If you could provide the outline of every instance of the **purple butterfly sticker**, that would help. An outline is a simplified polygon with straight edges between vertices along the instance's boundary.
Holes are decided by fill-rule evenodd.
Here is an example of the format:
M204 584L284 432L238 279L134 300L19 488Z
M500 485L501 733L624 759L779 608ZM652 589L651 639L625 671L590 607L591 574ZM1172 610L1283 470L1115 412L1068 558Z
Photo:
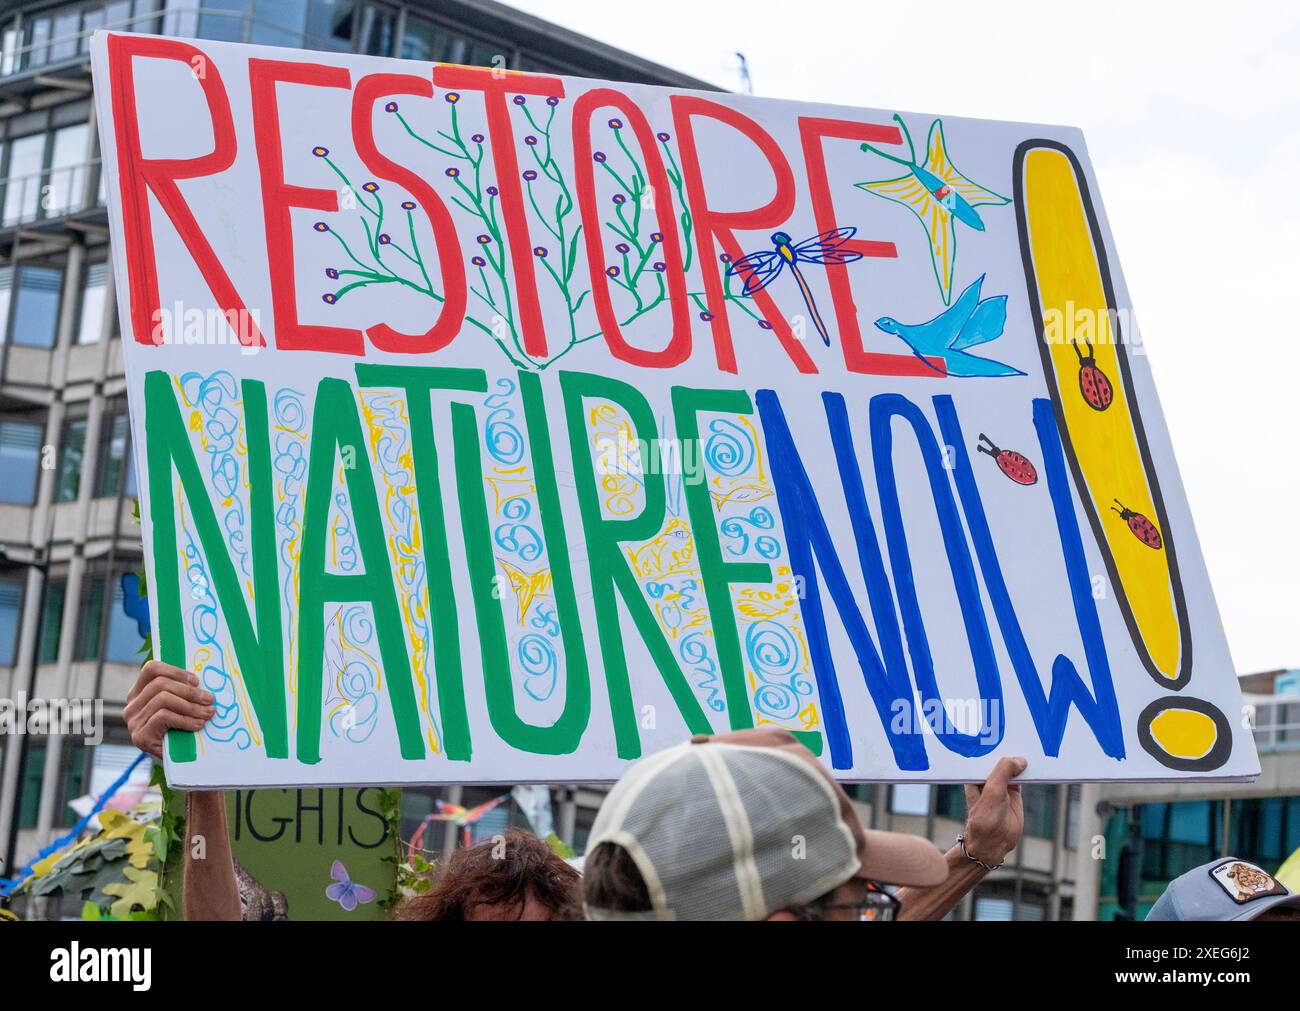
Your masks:
M335 859L331 868L331 878L335 881L324 890L327 898L338 903L347 912L353 912L359 904L365 904L374 900L376 894L372 889L351 880L345 867L341 861Z

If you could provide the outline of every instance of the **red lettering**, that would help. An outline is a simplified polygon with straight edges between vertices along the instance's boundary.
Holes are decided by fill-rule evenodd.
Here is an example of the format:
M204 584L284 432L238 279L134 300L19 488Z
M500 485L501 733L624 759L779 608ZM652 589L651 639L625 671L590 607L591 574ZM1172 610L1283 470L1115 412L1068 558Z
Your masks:
M585 233L595 310L604 337L614 357L641 367L668 368L685 362L691 353L691 319L679 231L671 191L671 185L650 126L643 113L628 96L614 89L595 89L584 94L574 103L573 116L575 183ZM607 277L604 272L604 247L596 194L590 124L593 111L607 105L623 113L636 138L645 161L662 241L673 327L669 342L661 351L647 351L631 346L625 339L614 311Z
M177 186L177 180L217 175L233 165L237 142L227 93L218 70L206 55L191 45L171 39L112 34L107 41L127 265L131 326L135 341L144 344L160 343L153 324L161 307L148 195L152 191L199 269L212 294L229 319L233 313L248 324L234 328L240 340L253 347L266 343ZM211 116L214 143L212 152L190 159L144 158L142 149L136 101L133 60L136 56L176 61L205 71L197 77Z
M307 63L254 59L249 60L251 103L263 201L270 282L275 323L276 348L286 350L313 350L358 355L366 353L361 331L349 328L303 324L298 321L291 208L297 207L333 212L339 209L335 190L288 185L285 181L276 84L282 82L318 87L350 88L350 75L346 68Z
M432 187L416 173L394 162L379 152L374 140L373 113L375 104L387 95L400 94L432 98L433 88L431 81L411 75L373 74L360 79L356 86L352 111L353 138L359 156L368 169L378 177L398 184L410 192L427 216L433 230L441 270L443 304L435 323L420 336L403 334L381 322L365 331L377 349L394 353L428 353L442 349L458 335L465 318L467 295L466 279L458 235L447 207Z
M507 94L564 97L563 82L558 78L538 75L498 74L491 70L450 65L435 65L432 82L438 87L453 90L475 90L483 92L490 140L515 282L524 350L532 358L544 358L547 354L547 343L539 300L524 198L511 121L506 100Z
M734 237L734 229L762 229L781 225L790 217L795 205L795 184L790 165L773 138L749 117L713 101L694 96L674 94L670 99L682 154L682 169L696 228L697 246L707 301L710 308L718 369L733 373L738 372L715 251L714 237L734 262L744 254ZM732 127L753 142L770 164L776 185L776 193L766 205L749 211L721 212L711 210L707 205L692 121L695 116L708 117ZM759 291L752 297L798 370L803 373L818 372L814 363L767 292Z
M799 126L813 209L818 235L837 227L826 167L822 140L827 137L881 143L902 144L902 136L896 127L842 120L800 117ZM840 342L846 366L850 371L863 374L930 376L941 375L944 371L941 361L933 368L910 353L865 352L846 264L826 263L825 268L838 323ZM893 242L865 240L854 237L841 243L839 249L860 252L864 257L897 257L897 249Z

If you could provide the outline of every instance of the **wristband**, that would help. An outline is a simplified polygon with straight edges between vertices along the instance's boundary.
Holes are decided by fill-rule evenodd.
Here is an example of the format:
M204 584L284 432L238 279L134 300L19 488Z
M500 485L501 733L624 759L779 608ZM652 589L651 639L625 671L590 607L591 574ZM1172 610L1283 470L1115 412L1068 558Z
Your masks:
M966 845L964 834L959 834L955 839L960 846L963 856L988 871L993 871L1003 867L1003 862L992 864L986 863L970 853Z

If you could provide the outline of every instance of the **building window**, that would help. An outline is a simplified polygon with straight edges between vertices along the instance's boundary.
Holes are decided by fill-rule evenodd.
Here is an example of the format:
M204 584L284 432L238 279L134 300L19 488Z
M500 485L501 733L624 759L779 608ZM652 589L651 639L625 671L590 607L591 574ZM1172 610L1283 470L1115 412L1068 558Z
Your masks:
M61 796L56 798L54 825L65 828L71 826L77 816L67 803L82 795L85 778L86 757L85 744L74 738L66 738L61 754ZM47 747L43 744L32 744L27 751L20 791L18 827L26 830L37 826Z
M60 215L82 207L86 178L89 129L84 121L10 140L4 183L3 224L8 226Z
M124 496L133 497L136 493L135 474L130 455L129 418L125 401L116 401L107 407L101 430L101 443L98 458L98 488L97 493L99 497L116 497L121 489ZM122 490L123 479L126 486Z
M49 580L46 584L42 606L41 625L37 650L37 662L41 664L57 663L66 594L66 580Z
M106 299L107 281L107 265L103 263L91 264L86 268L79 309L79 321L77 337L77 344L92 344L99 342L102 332L104 308Z
M103 659L109 662L134 663L138 661L142 640L135 620L126 615L123 605L124 593L121 583L123 571L119 570L113 575L87 573L83 590L75 659L80 660L92 660L100 657L100 644L103 639ZM105 604L106 591L108 596L106 613Z
M1027 784L1021 788L1025 821L1024 835L1043 838L1053 838L1055 834L1056 812L1056 787L1052 785Z
M31 505L35 499L43 430L43 424L0 417L0 471L5 477L0 483L0 503Z
M17 576L0 577L0 666L11 666L15 664L19 625L21 617L24 592L22 578Z
M892 814L915 815L923 816L928 814L930 801L930 786L926 784L899 784L892 787L890 793L890 810Z
M947 785L936 786L936 798L935 811L938 816L957 821L964 821L966 817L966 811L965 792L963 786Z
M0 267L0 308L7 309L8 325L4 326L4 320L0 318L0 344L5 340L16 345L45 348L53 348L55 340L63 273L62 268L26 265L20 268Z
M85 464L85 441L87 422L85 417L67 419L64 423L58 457L58 470L55 497L56 502L66 502L75 501L79 495L82 470Z

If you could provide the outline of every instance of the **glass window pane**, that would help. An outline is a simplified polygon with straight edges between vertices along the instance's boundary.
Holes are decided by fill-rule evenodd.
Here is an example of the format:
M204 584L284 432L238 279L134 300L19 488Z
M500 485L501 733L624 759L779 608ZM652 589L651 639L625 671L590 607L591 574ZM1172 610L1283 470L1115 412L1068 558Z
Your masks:
M253 22L250 28L250 41L255 43L291 47L301 47L303 43L303 34L306 21L308 0L253 0Z
M432 62L436 60L436 41L437 31L433 23L408 12L400 58Z
M37 423L0 419L0 471L5 477L0 483L0 502L21 505L30 505L35 499L43 426Z
M59 502L75 501L79 494L81 472L84 465L85 451L86 418L67 421L64 426L59 452L58 471L55 500Z
M199 37L198 20L198 0L167 0L165 16L163 20L163 33L188 38Z
M74 655L75 660L88 660L97 658L103 615L102 611L104 583L103 577L88 577L83 587L81 612L79 618L79 632Z
M106 292L107 272L107 264L92 264L87 268L81 300L77 344L89 344L98 342L101 336Z
M52 39L49 49L49 61L54 62L68 59L76 55L78 41L76 37L80 27L80 10L73 11L56 15L53 20Z
M205 0L199 19L198 35L205 39L225 41L243 41L248 18L248 0Z
M100 455L98 496L103 497L112 497L118 494L120 479L127 461L128 439L128 417L126 413L117 413L104 418L104 438ZM134 482L128 482L128 494L134 493L129 486Z
M47 44L50 38L51 22L47 16L33 19L27 23L24 41L24 45L26 49L23 62L23 67L37 67L45 64L47 60Z
M392 12L376 4L367 4L363 14L359 37L358 51L372 55L385 56L392 56L395 31L395 17Z
M12 289L14 271L12 267L0 267L0 345L7 340L9 309L11 303Z
M87 147L88 125L81 122L54 131L49 173L42 191L44 215L49 218L80 207L85 181L85 164Z
M139 633L137 622L125 613L124 604L124 592L121 580L121 572L113 577L113 589L107 641L104 654L106 660L124 663L138 662L138 653L143 641Z
M5 186L3 222L6 226L34 220L37 216L42 180L41 174L44 166L46 134L36 134L17 139L10 144L10 155Z
M22 609L23 583L17 579L0 580L0 666L11 666L15 661L19 626Z
M911 815L926 815L929 810L929 795L930 787L926 784L899 784L892 787L891 792L890 809L892 813Z
M57 662L66 595L66 582L62 580L48 582L45 589L37 656L37 662L43 664Z
M350 51L352 47L355 13L353 0L309 0L308 13L305 28L306 35L305 44L307 48L341 51Z
M10 332L12 344L48 348L54 345L62 278L62 268L26 266L19 270Z

